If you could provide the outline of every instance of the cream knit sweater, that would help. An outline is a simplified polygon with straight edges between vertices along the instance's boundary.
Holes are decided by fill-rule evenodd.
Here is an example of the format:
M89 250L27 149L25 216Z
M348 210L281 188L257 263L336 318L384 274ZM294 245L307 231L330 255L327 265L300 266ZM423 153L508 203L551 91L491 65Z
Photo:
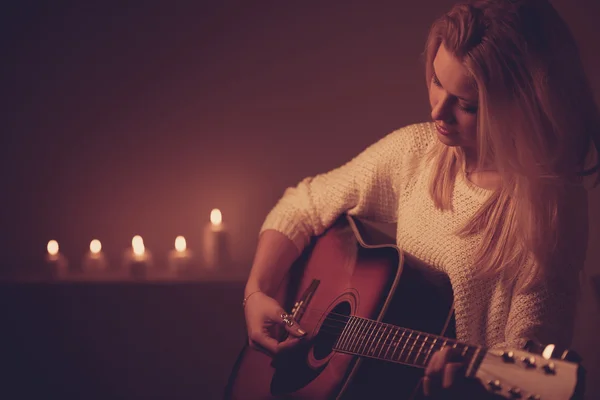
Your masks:
M475 279L468 261L481 240L477 235L465 239L452 233L473 215L492 192L473 185L461 172L456 180L453 195L453 211L437 210L429 194L428 181L433 166L423 154L438 140L432 122L407 126L387 135L346 164L329 172L302 180L296 187L288 188L282 197L266 218L261 230L274 229L288 236L300 250L304 249L313 235L321 235L343 212L381 222L397 223L397 243L400 249L449 276L454 292L457 339L470 344L491 347L522 347L528 339L535 339L544 343L570 344L576 295L571 286L564 284L564 277L553 282L542 282L526 293L516 293L497 279ZM569 273L567 281L577 280L577 272ZM577 271L581 265L577 265L567 270Z

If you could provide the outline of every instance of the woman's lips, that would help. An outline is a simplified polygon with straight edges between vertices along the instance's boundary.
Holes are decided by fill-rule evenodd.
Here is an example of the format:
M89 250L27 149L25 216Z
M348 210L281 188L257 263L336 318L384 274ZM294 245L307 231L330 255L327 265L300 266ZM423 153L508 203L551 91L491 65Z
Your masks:
M456 133L442 126L436 122L435 124L436 128L440 134L446 136Z

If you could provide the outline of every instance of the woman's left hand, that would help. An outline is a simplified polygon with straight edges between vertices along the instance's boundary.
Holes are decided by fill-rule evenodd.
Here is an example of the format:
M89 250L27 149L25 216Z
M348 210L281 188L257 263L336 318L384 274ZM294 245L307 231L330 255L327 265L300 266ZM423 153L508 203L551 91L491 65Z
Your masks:
M465 376L466 366L462 356L454 349L447 347L435 353L430 360L426 368L423 380L423 391L426 397L432 399L498 399L498 396L487 391L479 381Z

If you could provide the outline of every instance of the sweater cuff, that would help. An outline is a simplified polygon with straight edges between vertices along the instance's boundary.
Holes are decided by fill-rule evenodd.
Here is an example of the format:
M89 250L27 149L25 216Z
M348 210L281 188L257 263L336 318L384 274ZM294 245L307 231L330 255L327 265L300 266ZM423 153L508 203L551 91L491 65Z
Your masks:
M301 254L308 244L312 236L302 222L297 221L297 219L284 214L284 215L274 212L270 212L267 216L259 232L259 235L266 230L272 229L281 233L293 242L300 254Z

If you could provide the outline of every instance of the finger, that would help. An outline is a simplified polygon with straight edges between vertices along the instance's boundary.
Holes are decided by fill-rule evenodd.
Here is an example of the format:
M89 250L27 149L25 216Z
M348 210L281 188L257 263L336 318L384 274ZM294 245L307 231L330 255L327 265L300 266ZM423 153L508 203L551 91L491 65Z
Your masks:
M301 338L290 336L285 340L279 343L278 344L277 348L277 352L285 351L290 349L299 344L302 340L302 338Z
M430 377L439 376L441 375L444 363L447 356L447 349L444 348L434 353L429 361L425 370L425 375Z
M287 314L284 310L280 310L277 317L280 324L285 328L287 332L296 337L302 337L306 335L306 332L298 323L292 316L291 314Z
M424 376L422 380L423 392L426 397L431 396L435 391L434 385L430 376Z
M435 352L432 356L428 363L424 374L423 383L423 393L427 396L432 396L440 390L441 386L441 376L444 365L446 354L441 350Z
M445 365L443 372L442 379L442 386L445 390L453 386L456 386L457 381L459 381L464 375L464 371L465 367L463 363L459 363L450 362Z

